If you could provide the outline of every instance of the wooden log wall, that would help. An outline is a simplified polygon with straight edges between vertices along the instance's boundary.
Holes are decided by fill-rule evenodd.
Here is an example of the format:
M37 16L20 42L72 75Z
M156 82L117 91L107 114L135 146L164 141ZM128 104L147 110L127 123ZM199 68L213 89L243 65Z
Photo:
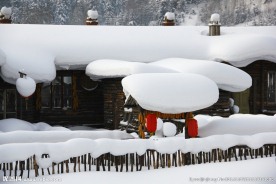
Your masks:
M100 128L104 128L103 119L103 87L100 82L98 86L95 90L89 91L85 89L81 86L81 76L85 75L85 71L58 71L61 72L67 72L71 74L74 73L77 78L77 82L76 89L77 87L78 107L75 112L72 108L65 110L61 108L41 108L39 115L39 121L43 121L48 123L52 125L72 126L81 125L86 125Z
M20 96L16 90L15 85L9 84L5 82L1 79L0 84L0 90L11 89L15 90L17 94L17 112L15 117L12 117L32 122L45 122L51 125L71 126L74 125L85 125L102 128L104 127L103 121L104 117L103 108L103 88L100 82L96 89L92 91L88 91L83 88L80 84L81 76L86 74L84 71L58 71L58 75L60 72L67 73L70 75L74 72L77 77L77 87L78 103L78 107L76 111L72 109L63 110L62 108L42 108L39 110L37 110L36 105L36 96L35 94L28 98L28 100ZM0 119L4 119L1 115Z
M245 67L241 68L239 69L241 69L248 73L252 78L252 86L250 89L249 103L250 109L250 113L252 114L256 114L263 113L263 109L275 111L276 107L276 103L268 103L267 100L267 90L268 92L267 85L267 72L272 71L276 72L276 64L272 62L266 61L260 60L262 61L256 61L253 63Z
M106 128L113 129L117 129L119 126L120 121L124 120L123 119L124 106L125 100L125 96L123 92L123 88L121 82L122 78L115 78L111 79L106 79L102 80L103 89L104 101L104 123Z
M227 162L268 157L276 156L276 144L267 144L257 149L253 149L245 145L239 145L231 147L226 150L214 149L208 152L190 153L182 153L180 150L172 154L160 153L155 150L147 150L142 156L135 153L130 153L123 155L116 156L109 153L103 154L97 158L93 158L90 153L70 158L58 163L53 162L51 166L46 169L39 168L36 156L31 156L25 160L21 160L10 163L0 163L0 170L2 170L5 176L10 176L14 177L18 176L21 178L29 178L32 170L34 173L35 177L45 175L68 173L72 172L93 171L91 170L100 171L105 171L128 172L140 171L144 169L150 170L151 169L166 168L186 166L188 165L203 164L221 162ZM47 154L43 154L40 158L47 158L51 156Z

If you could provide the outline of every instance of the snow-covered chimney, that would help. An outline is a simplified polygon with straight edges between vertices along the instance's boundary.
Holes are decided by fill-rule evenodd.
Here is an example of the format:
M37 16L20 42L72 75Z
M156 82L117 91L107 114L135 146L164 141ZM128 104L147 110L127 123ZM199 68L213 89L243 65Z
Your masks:
M216 36L220 35L220 25L221 27L220 20L220 15L216 13L212 14L210 19L209 26L209 36Z
M98 12L95 10L88 10L87 14L88 16L86 20L86 25L98 25Z
M162 24L164 26L174 26L175 24L175 14L171 12L167 12L164 17Z
M1 8L0 15L0 23L3 24L11 24L12 20L11 19L12 9L10 8L8 8L4 6L4 7Z

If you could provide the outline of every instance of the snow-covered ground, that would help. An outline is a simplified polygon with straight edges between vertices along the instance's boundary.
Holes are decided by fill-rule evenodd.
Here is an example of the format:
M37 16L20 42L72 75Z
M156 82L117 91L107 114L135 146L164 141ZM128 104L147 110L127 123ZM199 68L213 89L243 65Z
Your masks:
M227 162L185 166L176 168L170 168L154 170L144 170L140 172L95 172L97 171L63 174L59 175L41 176L37 178L33 178L26 180L22 179L22 183L45 183L49 184L53 183L76 184L76 183L87 184L95 183L104 184L123 184L127 183L138 184L147 184L152 183L165 184L172 183L176 184L191 183L220 183L231 184L235 183L254 184L276 184L276 162L275 157L271 158L264 158L235 162ZM3 179L10 179L8 178L3 178L3 172L0 170L0 184ZM20 181L15 182L2 182L5 183L19 183ZM30 181L35 179L37 182Z
M196 153L200 151L209 151L213 148L227 149L229 147L236 145L247 145L252 148L258 148L264 144L275 144L276 139L275 120L276 116L255 115L242 115L238 114L230 117L230 118L214 117L203 115L199 115L195 117L198 121L201 132L205 131L211 134L216 134L220 131L224 131L224 135L214 135L205 138L184 140L184 137L160 138L154 138L147 140L132 139L128 140L122 140L106 139L71 139L75 137L73 136L66 137L72 140L66 142L54 143L15 143L20 141L39 142L46 142L58 138L57 133L61 137L65 137L67 133L72 134L73 131L56 131L54 128L44 123L33 124L23 121L13 119L7 120L0 121L2 131L0 141L6 141L7 144L0 145L0 162L11 162L17 160L23 160L34 154L38 156L38 163L40 167L47 167L51 165L52 161L59 162L74 156L79 156L83 154L90 153L95 157L109 152L115 155L122 155L128 152L142 154L148 149L155 149L162 153L173 153L177 150L188 152ZM274 156L271 158L260 158L251 160L235 162L232 158L232 162L212 163L154 170L148 170L145 166L143 171L139 172L118 173L114 172L95 172L97 171L55 175L35 177L37 183L69 183L91 183L91 181L98 183L136 183L194 183L242 183L276 183L276 160ZM107 132L103 131L77 131L75 136L80 137L90 133L97 133L103 136L113 135L112 131ZM44 153L48 153L50 157L47 162L41 161L39 156ZM12 179L3 176L3 171L0 171L0 183ZM21 179L26 183L33 183L34 177L29 180ZM228 131L239 135L225 135ZM250 122L251 129L245 129L250 125L246 122ZM115 133L120 137L120 132ZM251 134L260 132L261 133L252 135ZM8 143L13 140L13 144ZM252 132L253 128L257 131ZM54 131L48 131L52 128ZM33 136L38 133L36 137Z

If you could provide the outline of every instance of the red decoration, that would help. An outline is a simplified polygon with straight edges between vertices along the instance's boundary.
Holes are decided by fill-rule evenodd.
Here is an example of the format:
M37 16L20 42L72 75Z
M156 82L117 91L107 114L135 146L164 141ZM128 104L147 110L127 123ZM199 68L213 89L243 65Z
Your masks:
M186 124L188 128L188 133L189 137L197 137L198 135L198 124L196 119L190 118L192 119L188 119L186 123L188 124Z
M148 132L152 133L156 131L157 127L157 118L155 114L148 114L146 117L146 123L148 124L146 124Z

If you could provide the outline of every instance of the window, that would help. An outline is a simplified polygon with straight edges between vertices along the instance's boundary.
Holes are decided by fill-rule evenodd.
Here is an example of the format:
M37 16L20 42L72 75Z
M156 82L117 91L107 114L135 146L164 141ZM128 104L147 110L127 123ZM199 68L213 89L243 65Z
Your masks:
M267 102L274 103L276 102L276 80L275 82L276 78L276 72L268 72L267 77Z
M6 89L4 90L0 90L0 117L5 119L6 118L16 118L17 114L17 94L15 89Z
M70 76L57 76L55 80L51 83L45 83L42 85L41 96L42 108L62 108L66 110L67 109L72 107L72 77Z

